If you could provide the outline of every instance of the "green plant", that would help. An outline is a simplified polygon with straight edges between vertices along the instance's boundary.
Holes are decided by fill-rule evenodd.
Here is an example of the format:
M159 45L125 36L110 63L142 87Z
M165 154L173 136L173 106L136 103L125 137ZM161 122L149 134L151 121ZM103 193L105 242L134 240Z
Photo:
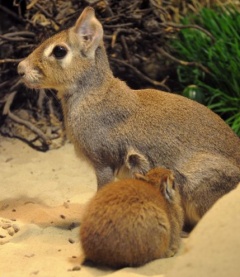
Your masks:
M192 62L196 65L200 64L203 66L191 66L177 65L177 69L178 78L183 90L194 84L198 89L204 93L204 100L206 105L220 115L232 128L240 136L240 13L233 9L223 10L216 9L216 10L205 8L201 10L199 15L190 15L184 18L182 24L196 24L200 26L211 33L214 39L206 34L196 29L184 29L180 30L178 37L170 42L174 50L174 56L181 60Z

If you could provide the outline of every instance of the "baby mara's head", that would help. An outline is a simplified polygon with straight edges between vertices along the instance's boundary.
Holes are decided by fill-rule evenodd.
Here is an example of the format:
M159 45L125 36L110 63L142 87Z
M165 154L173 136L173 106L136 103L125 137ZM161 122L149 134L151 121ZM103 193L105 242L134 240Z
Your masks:
M148 183L156 187L168 202L172 202L176 197L179 201L179 195L175 196L175 194L178 194L178 190L175 185L174 176L172 171L166 168L160 167L155 168L150 170L150 164L147 158L139 151L131 147L127 151L126 157L125 155L124 165L118 174L118 176L123 177L128 177L137 179Z
M157 188L164 197L166 199L171 203L174 199L176 192L177 189L175 185L173 172L170 170L165 168L159 167L152 169L145 174L135 173L135 178L146 182L152 185Z
M158 167L150 170L150 164L146 157L137 150L130 148L127 153L125 160L125 167L129 170L130 176L135 178L146 182L152 185L157 188L164 197L166 199L170 202L174 200L175 195L177 189L175 185L174 176L172 171L168 169L162 167Z

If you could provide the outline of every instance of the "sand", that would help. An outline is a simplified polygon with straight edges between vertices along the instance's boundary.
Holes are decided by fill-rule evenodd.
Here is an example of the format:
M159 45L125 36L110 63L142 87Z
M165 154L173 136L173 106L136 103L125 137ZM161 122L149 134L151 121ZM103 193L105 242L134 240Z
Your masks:
M114 270L106 268L99 268L92 265L81 265L82 257L79 240L79 232L81 216L85 205L89 199L93 196L97 189L95 176L93 171L87 163L77 158L71 144L67 143L61 148L43 153L32 149L27 145L18 140L0 137L0 180L1 184L0 201L0 277L20 276L55 277L82 276L86 277L99 276L119 277L124 276L134 277L139 276L181 276L217 276L240 277L240 186L218 201L214 206L203 218L187 239L183 239L181 248L177 256L171 258L156 260L138 268L124 268L120 270Z

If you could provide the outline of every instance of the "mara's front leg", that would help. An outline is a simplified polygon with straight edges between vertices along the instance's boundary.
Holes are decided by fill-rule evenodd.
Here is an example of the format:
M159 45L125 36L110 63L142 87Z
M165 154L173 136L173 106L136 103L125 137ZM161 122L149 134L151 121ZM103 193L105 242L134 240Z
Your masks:
M200 219L212 206L218 199L236 187L240 180L240 168L231 161L231 160L221 156L208 153L198 153L191 158L188 162L182 165L180 171L186 177L187 181L180 189L185 217L185 223L192 225L195 225Z
M88 158L92 155L86 155L85 153L80 146L81 144L75 139L74 139L72 140L74 145L75 151L78 157L83 160L87 161L91 167L93 167L94 170L97 178L97 188L98 190L104 185L114 180L115 174L114 170L107 164L102 161L97 159L96 155L95 154L93 159Z
M110 166L104 165L96 165L94 166L97 179L97 188L98 190L103 186L108 183L112 182L114 179L114 171Z

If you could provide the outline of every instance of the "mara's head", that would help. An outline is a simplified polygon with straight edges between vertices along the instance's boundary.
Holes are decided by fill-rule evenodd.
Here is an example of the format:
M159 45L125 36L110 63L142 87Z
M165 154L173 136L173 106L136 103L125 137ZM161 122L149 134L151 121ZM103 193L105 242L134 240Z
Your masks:
M103 49L103 29L101 23L96 19L94 9L90 7L86 7L76 22L74 26L55 35L46 40L18 65L18 72L27 86L31 88L50 88L58 90L61 90L75 86L77 81L80 82L79 77L86 75L92 65L96 64L95 58L98 54L99 49Z

